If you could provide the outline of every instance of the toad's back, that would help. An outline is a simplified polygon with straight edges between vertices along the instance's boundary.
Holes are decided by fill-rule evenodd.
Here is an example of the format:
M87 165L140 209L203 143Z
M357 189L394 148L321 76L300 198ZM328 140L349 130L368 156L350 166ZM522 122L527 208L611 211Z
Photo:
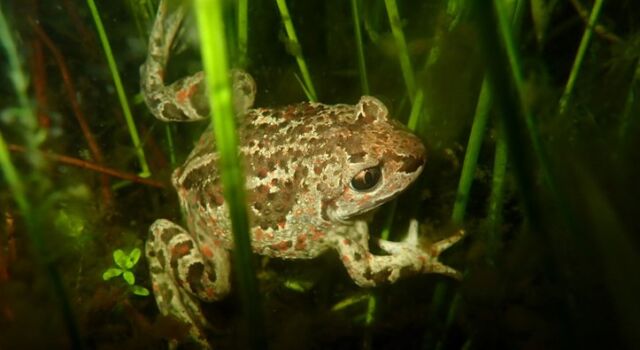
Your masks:
M371 97L365 97L356 105L328 105L317 103L303 103L276 109L250 109L239 123L238 130L241 153L244 161L250 220L253 234L254 248L259 252L288 257L313 257L325 249L324 239L328 231L334 230L350 218L364 213L376 207L404 189L419 173L424 162L424 148L418 138L406 131L403 127L387 118L387 110L381 102ZM190 222L196 232L207 232L227 246L229 242L230 225L220 183L218 159L212 132L207 130L184 165L174 172L174 182ZM359 173L365 187L359 190L351 183Z

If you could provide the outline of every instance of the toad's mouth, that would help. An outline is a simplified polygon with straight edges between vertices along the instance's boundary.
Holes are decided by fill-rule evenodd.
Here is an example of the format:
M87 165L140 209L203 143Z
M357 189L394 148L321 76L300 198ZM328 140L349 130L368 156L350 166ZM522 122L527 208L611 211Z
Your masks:
M367 205L362 207L356 212L347 215L347 219L353 219L360 216L364 216L368 214L372 214L376 209L398 197L404 191L398 191L387 196L379 198L376 200L371 202Z
M377 200L369 202L367 205L359 207L358 210L350 212L342 212L334 207L328 208L327 213L329 218L333 221L347 224L353 221L362 220L369 221L377 209L381 206L389 202L399 196L404 191L397 191L386 196L378 198Z

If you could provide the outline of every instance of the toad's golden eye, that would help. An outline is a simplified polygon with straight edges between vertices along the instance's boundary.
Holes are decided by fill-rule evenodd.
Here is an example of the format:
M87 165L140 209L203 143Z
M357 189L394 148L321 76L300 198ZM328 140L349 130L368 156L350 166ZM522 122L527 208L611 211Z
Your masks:
M379 182L381 178L382 173L381 172L380 166L376 166L362 170L355 175L351 181L351 187L355 190L361 192L369 191L373 189Z

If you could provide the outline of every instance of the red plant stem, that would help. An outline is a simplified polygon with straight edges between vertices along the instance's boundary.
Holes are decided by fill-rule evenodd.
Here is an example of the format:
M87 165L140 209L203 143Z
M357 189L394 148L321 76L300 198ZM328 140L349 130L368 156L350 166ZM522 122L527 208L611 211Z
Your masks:
M155 180L140 177L134 174L122 172L115 169L106 167L102 165L71 157L50 152L43 152L44 157L60 163L90 170L107 175L137 183L159 188L165 188L166 186L163 182ZM13 144L8 144L9 151L23 153L27 151L25 147Z
M5 237L0 237L0 243L2 243L2 239L6 237L6 249L0 246L0 283L9 280L9 264L15 261L17 257L16 251L15 232L15 222L12 211L9 209L4 212L4 227Z
M47 112L49 107L48 98L46 91L47 79L47 73L45 68L42 44L40 40L33 40L32 43L33 53L31 61L32 70L33 74L34 92L37 103L37 116L40 127L47 129L50 127L51 121Z
M56 61L63 79L64 85L71 107L89 147L93 159L99 164L104 164L104 158L90 129L83 112L76 97L76 89L64 59L59 50L38 24L32 21L32 25L37 35L44 43L51 52ZM110 189L108 176L104 173L101 179L102 185L102 191L104 200L107 207L112 202L112 198Z

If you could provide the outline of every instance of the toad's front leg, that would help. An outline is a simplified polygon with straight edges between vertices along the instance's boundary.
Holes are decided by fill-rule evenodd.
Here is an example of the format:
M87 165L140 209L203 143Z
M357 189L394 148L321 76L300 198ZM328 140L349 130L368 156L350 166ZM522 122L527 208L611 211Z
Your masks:
M418 230L418 222L412 219L408 234L404 241L398 242L379 240L379 246L390 255L374 255L370 253L367 245L368 237L368 227L366 221L356 221L349 234L336 239L335 245L350 276L358 285L366 287L374 286L380 283L394 283L398 278L408 275L420 273L437 273L447 275L459 279L461 274L454 269L441 263L438 259L439 254L458 241L463 237L463 231L460 231L455 235L435 243L426 250L421 248L417 238ZM358 239L351 239L351 237L358 237Z
M179 226L167 220L160 219L154 222L150 228L150 236L146 245L146 252L151 276L154 295L159 309L163 315L170 315L189 325L191 337L204 349L210 348L203 331L207 324L197 300L212 301L224 297L229 291L229 273L230 269L229 252L214 244L197 243L188 232ZM171 340L171 347L175 348L177 341Z

